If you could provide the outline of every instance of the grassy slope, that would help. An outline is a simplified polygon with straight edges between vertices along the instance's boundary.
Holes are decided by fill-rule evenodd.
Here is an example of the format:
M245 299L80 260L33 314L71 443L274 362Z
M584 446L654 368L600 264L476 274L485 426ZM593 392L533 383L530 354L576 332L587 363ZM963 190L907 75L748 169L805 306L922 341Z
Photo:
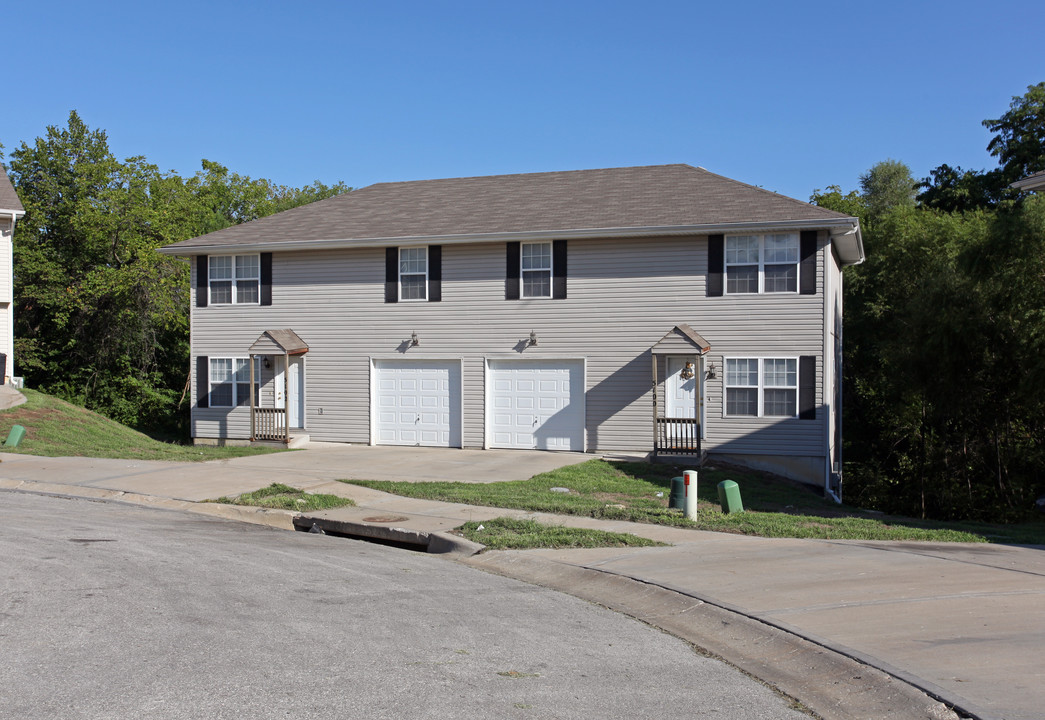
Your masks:
M0 436L6 438L12 426L18 424L26 427L27 433L18 448L2 448L2 451L45 456L75 456L130 459L200 461L242 456L276 451L270 448L191 446L160 442L93 412L39 392L27 389L22 392L28 400L25 404L0 412Z
M521 481L483 484L445 483L399 483L368 481L349 481L402 495L479 505L644 522L774 537L886 540L917 540L1045 544L1045 521L1009 525L927 522L864 511L828 502L806 487L766 475L732 468L701 471L698 489L699 519L695 524L683 517L680 511L667 508L672 477L681 475L681 468L643 463L622 463L593 460ZM729 515L720 512L717 494L717 483L730 478L739 484L746 512ZM553 492L552 487L568 487L569 493Z

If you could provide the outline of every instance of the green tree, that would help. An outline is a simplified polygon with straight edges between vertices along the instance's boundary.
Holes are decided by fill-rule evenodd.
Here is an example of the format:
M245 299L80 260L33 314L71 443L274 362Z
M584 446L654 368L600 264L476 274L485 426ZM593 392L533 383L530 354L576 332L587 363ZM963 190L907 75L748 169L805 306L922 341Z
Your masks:
M995 207L1006 197L1007 183L1000 168L990 171L964 171L960 168L944 164L931 171L930 177L922 180L917 186L923 190L917 197L918 202L925 207L950 212L964 212L979 209Z
M888 211L895 208L913 207L915 203L916 184L907 165L896 160L888 159L874 165L870 170L860 176L860 183L863 199L866 204L869 218L876 219L882 216Z
M1028 87L1027 94L1012 98L1009 111L996 120L983 120L983 125L995 134L986 149L993 155L998 158L1007 184L1045 169L1045 81Z
M318 183L296 190L232 173L220 165L204 160L202 170L187 181L172 173L162 173L141 156L119 161L110 153L105 132L89 129L74 110L65 129L52 126L31 145L24 142L11 155L11 177L26 209L14 238L15 265L16 363L31 385L99 411L123 423L142 428L169 431L185 419L177 410L188 367L188 266L156 252L155 248L348 190L341 182L331 187Z
M1010 183L1045 169L1045 82L1028 87L1028 93L1011 99L1010 110L997 119L984 120L982 124L994 134L987 147L988 151L999 160L999 167L988 171L966 170L944 164L939 166L917 185L922 190L917 199L923 206L949 212L963 212L976 209L995 208L1019 198L1019 193L1009 188Z

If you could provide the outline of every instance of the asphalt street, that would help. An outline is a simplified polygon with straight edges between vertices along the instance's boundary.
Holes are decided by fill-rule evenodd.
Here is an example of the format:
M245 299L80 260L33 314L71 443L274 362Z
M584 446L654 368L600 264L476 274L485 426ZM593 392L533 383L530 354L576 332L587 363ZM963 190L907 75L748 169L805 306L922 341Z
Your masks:
M682 640L577 598L421 554L327 536L295 533L190 514L84 500L7 492L0 499L0 717L23 718L479 718L803 718L790 701L720 661L701 656Z

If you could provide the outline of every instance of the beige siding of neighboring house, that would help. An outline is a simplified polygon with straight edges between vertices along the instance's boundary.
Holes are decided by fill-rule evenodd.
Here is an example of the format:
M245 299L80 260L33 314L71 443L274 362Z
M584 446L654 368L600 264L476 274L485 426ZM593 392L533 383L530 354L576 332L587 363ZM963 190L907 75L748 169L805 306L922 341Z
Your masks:
M265 329L292 328L310 347L306 360L306 430L314 440L371 443L370 372L373 358L460 359L462 364L464 446L486 447L485 361L490 358L585 358L586 381L586 448L590 451L651 451L653 439L650 348L677 324L686 323L711 343L707 358L719 367L718 379L706 383L707 422L705 447L713 453L796 457L798 467L819 463L822 478L829 421L824 407L825 356L825 256L831 255L826 232L820 234L816 295L778 294L706 297L707 237L683 237L568 241L568 299L505 300L505 243L444 245L442 249L442 302L384 302L384 248L276 253L272 264L272 306L192 306L192 344L194 356L242 357ZM724 357L794 357L816 356L817 419L725 418L723 410ZM248 409L193 409L193 435L198 438L246 438L250 432ZM539 337L538 347L523 347L532 329ZM405 347L413 331L419 336L419 347ZM198 397L193 370L193 398ZM830 277L838 272L831 260Z

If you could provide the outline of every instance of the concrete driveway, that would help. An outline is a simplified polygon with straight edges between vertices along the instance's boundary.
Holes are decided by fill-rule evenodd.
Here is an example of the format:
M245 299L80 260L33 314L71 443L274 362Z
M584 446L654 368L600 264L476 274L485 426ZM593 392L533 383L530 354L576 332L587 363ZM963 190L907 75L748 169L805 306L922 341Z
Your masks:
M308 449L199 463L63 457L54 458L4 453L0 476L8 480L40 483L43 479L53 484L136 493L195 502L252 491L276 482L305 485L342 479L479 482L520 480L564 466L589 461L597 456L591 454L517 450L470 450L439 448L350 445L337 443L312 443Z

